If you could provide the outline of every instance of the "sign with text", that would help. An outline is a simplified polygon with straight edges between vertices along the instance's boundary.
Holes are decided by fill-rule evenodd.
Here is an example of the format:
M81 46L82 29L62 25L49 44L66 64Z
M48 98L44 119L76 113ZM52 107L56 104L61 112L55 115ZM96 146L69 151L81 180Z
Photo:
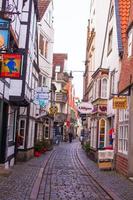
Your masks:
M3 78L10 78L17 79L15 78L19 79L21 75L21 71L22 55L20 54L12 54L14 53L9 54L5 53L6 54L1 54L0 57L0 77Z
M113 109L127 109L127 97L114 97L113 100Z
M49 101L49 89L46 85L46 87L38 87L35 91L34 99L34 103L41 106L42 107L46 107L44 106L48 105Z
M9 20L1 19L0 17L0 49L4 50L8 48L9 46L9 33L10 33L9 29L10 25L10 21Z
M80 114L90 114L91 113L93 109L93 105L89 102L81 102L78 107L78 112L79 110Z

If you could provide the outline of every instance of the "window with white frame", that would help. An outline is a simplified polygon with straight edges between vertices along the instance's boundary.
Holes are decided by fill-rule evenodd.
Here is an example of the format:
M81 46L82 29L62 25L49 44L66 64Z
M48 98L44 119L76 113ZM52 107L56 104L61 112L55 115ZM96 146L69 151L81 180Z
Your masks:
M114 70L111 74L110 81L110 95L114 94L115 92L115 73Z
M15 131L15 124L16 112L15 111L11 106L8 114L9 118L8 116L8 141L14 141L15 137L14 139Z
M26 124L26 120L24 119L20 119L19 122L18 134L17 138L18 136L17 141L18 148L21 148L19 149L24 148L25 138Z
M107 98L107 78L103 78L101 81L101 98Z
M104 148L105 143L106 131L106 120L104 119L100 119L99 122L99 148Z
M132 52L133 38L133 28L129 31L128 36L128 57L132 56Z
M55 68L55 72L58 73L61 71L61 66L59 65L58 64Z
M92 148L96 148L97 140L97 120L92 120L91 125L91 146Z
M97 99L96 98L96 94L97 86L97 82L95 80L93 87L93 100Z
M125 109L127 110L120 110L119 113L119 124L118 139L118 150L120 153L127 154L128 152L128 141L129 125L129 109Z
M100 79L97 79L96 86L96 98L99 98L99 94L100 86Z
M113 29L111 29L110 33L109 31L108 42L108 51L107 49L108 53L107 51L108 55L112 50L112 46L113 36Z
M44 38L42 34L40 34L39 44L39 48L41 55L44 55Z

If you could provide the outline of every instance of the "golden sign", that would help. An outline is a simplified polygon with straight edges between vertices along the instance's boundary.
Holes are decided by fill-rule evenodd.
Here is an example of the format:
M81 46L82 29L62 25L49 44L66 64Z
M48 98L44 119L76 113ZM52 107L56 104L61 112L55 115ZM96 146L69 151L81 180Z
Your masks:
M114 97L113 100L113 109L127 109L127 98L125 97Z
M58 110L58 107L56 106L51 106L49 109L49 113L53 115L53 114L57 114Z

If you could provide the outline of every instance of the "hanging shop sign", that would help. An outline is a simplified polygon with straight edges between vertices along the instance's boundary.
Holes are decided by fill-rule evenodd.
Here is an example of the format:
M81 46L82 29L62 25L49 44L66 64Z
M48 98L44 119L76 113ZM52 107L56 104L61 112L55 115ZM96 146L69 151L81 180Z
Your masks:
M113 109L127 109L127 97L114 97L113 100Z
M10 33L9 29L10 25L10 20L1 19L0 17L0 49L4 50L9 48L9 43Z
M58 107L55 105L54 105L49 108L49 112L52 116L53 115L58 113Z
M93 109L93 105L89 102L81 102L78 107L78 112L79 110L80 114L91 114Z
M8 78L19 79L21 75L21 70L22 58L22 54L9 54L5 53L4 55L4 53L0 55L0 77L3 78Z
M34 103L41 106L42 107L46 107L48 105L49 101L49 89L46 85L46 87L38 87L35 91L34 99Z

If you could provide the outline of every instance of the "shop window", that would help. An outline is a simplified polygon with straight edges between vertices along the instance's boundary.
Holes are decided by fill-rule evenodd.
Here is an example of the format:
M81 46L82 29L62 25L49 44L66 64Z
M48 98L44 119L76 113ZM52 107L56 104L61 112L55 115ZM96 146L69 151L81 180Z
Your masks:
M96 148L97 140L97 120L93 120L91 123L91 146L92 148Z
M20 119L19 122L18 135L17 142L18 148L21 148L19 149L24 148L25 137L26 125L26 120L24 119Z
M101 82L101 98L107 98L107 79L105 78L103 78Z
M99 148L104 148L105 138L106 125L106 121L103 119L102 118L99 122Z

